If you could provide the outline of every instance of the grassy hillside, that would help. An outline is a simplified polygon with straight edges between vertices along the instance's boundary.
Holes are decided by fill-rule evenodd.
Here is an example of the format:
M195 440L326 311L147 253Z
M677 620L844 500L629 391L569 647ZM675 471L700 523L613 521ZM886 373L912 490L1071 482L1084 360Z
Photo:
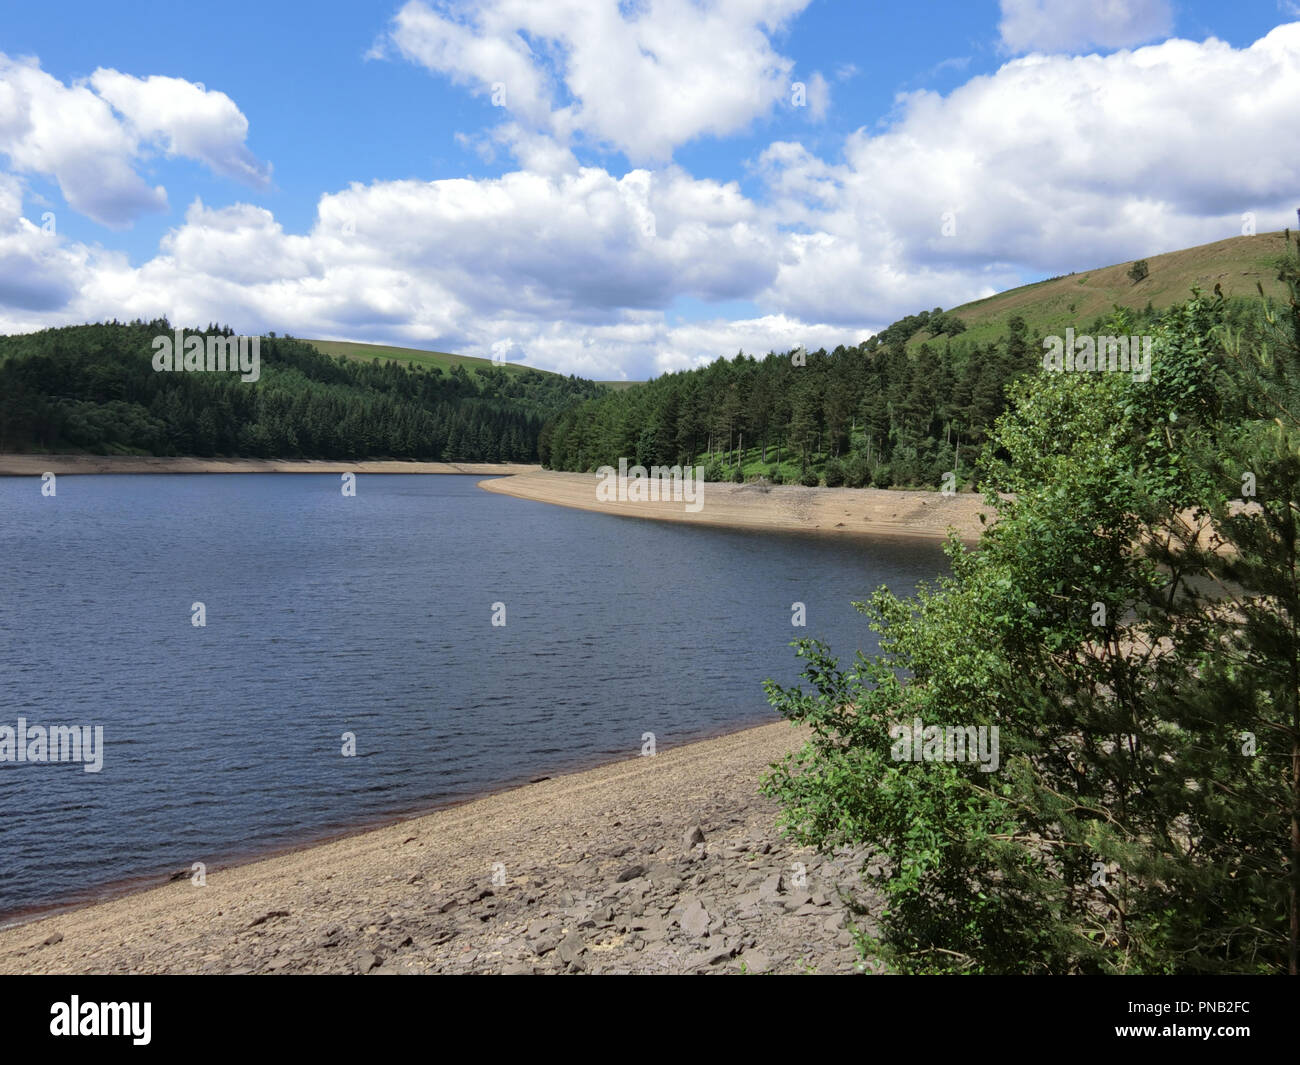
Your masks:
M532 368L517 364L509 363L497 364L487 359L437 351L343 341L309 340L304 341L324 354L369 362L376 358L405 365L418 365L426 368L437 367L446 372L456 365L461 365L471 372L476 368L488 368L499 366L509 372L518 373ZM542 374L551 372L539 370Z
M311 345L324 354L366 361L376 358L395 361L407 365L420 365L427 368L436 366L447 372L456 365L462 365L470 372L479 367L487 368L496 365L491 360L445 352L343 341L306 340ZM594 383L616 391L632 387L643 382L620 381L599 381ZM517 373L536 368L514 363L498 364L508 372ZM550 371L537 369L539 373L554 373Z
M1149 303L1159 311L1185 299L1194 285L1209 295L1218 283L1226 297L1257 298L1257 281L1269 297L1284 298L1286 288L1278 279L1278 262L1284 253L1285 241L1281 232L1236 237L1148 258L1150 275L1135 284L1127 275L1132 261L1075 273L1023 286L948 310L968 325L961 339L981 343L1006 335L1008 319L1017 314L1025 320L1031 338L1062 333L1067 326L1080 327L1110 311L1115 304L1140 310ZM912 338L907 347L914 349L931 337L923 331Z

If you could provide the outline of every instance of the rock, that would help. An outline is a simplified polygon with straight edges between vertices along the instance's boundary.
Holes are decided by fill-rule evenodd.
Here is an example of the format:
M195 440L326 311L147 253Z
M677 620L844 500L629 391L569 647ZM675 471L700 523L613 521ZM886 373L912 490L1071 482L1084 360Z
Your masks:
M366 974L381 964L381 959L377 957L374 953L368 950L360 950L355 957L355 964L358 971L362 974Z
M786 889L783 876L779 873L775 873L767 877L759 887L757 893L760 901L769 902L779 901L779 895L784 894Z
M561 941L559 935L542 935L533 942L532 947L537 956L541 956L553 951L559 946Z
M616 882L621 883L625 883L644 876L647 871L646 866L639 864L634 864L625 868L616 878Z
M525 934L528 938L533 939L540 937L555 926L554 921L544 917L532 920L528 925L526 929Z
M258 926L273 918L286 917L290 915L288 910L274 910L254 919L246 928L252 928Z
M678 922L683 931L692 936L698 938L703 936L707 933L711 918L701 901L695 898L690 898L685 904Z
M705 843L705 835L701 827L697 825L686 832L685 837L685 846L688 850L699 844Z
M57 932L47 937L44 941L42 945L47 946L55 945L63 941L64 937L63 933Z
M762 951L748 950L739 958L739 963L748 974L761 974L769 972L772 967L772 963L768 955Z
M582 937L576 933L572 933L563 940L556 949L556 953L560 960L568 966L575 967L581 954L586 951L586 944Z

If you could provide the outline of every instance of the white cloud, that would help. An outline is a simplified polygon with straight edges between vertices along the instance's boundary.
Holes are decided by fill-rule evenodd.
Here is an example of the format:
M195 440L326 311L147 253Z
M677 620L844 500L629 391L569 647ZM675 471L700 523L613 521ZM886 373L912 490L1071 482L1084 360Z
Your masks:
M574 136L622 151L635 162L665 161L679 146L700 136L736 133L789 97L793 62L774 51L768 36L805 7L809 0L723 0L703 6L686 0L655 0L631 9L615 0L551 0L545 4L508 0L449 4L441 14L420 0L409 0L394 18L391 29L370 54L397 54L491 99L495 88L514 119L567 145ZM826 86L818 73L820 107L825 107Z
M183 79L159 76L138 78L102 67L91 76L89 85L123 117L138 141L161 144L169 156L182 156L201 161L214 172L261 188L269 183L270 167L260 162L245 146L250 123L226 94Z
M1073 52L1096 46L1107 50L1128 47L1168 36L1173 30L1173 12L1170 0L1000 0L1002 17L999 26L1003 46L1011 52L1019 53L1028 51Z
M827 163L792 145L772 145L759 166L782 213L808 231L793 240L777 281L759 302L799 315L831 321L870 300L871 318L935 303L952 306L990 286L1003 287L1019 275L1042 276L1238 235L1242 211L1258 212L1260 229L1288 224L1300 175L1300 126L1294 122L1294 100L1300 97L1300 25L1291 23L1242 50L1212 39L1201 44L1180 40L1104 57L1032 56L1011 62L992 75L976 78L946 96L921 91L902 97L895 124L880 134L860 129L846 141L843 162ZM942 232L946 212L954 214L955 234Z
M12 59L0 52L0 149L16 173L47 176L56 181L69 207L107 226L120 229L144 212L164 210L168 204L164 187L149 185L136 169L143 155L155 144L168 154L195 158L220 173L264 185L269 171L244 148L247 121L227 96L176 78L135 79L111 70L98 70L88 82L66 85L41 69L35 59Z

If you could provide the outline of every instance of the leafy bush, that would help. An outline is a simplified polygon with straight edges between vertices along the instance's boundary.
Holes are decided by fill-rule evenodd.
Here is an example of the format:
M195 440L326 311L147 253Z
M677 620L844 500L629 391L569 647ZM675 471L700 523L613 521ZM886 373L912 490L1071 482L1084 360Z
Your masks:
M871 466L865 454L855 451L848 458L844 464L844 484L849 487L856 488L868 487L871 482Z

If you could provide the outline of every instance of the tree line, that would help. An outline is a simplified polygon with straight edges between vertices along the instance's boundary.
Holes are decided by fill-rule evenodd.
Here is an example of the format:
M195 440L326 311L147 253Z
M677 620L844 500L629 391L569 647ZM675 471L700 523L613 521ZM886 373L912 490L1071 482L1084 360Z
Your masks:
M1004 337L982 343L966 342L964 322L938 308L901 319L860 345L808 352L770 353L762 359L741 353L703 368L668 374L630 390L603 394L563 412L544 428L539 445L542 464L558 470L589 471L625 457L644 466L702 462L707 480L743 480L762 475L773 481L851 487L937 485L950 470L961 484L973 477L997 418L1007 409L1006 387L1022 375L1041 366L1041 338L1031 337L1022 317L1011 317ZM1090 325L1097 332L1133 333L1152 321L1156 312L1119 309ZM927 335L919 346L908 343L921 334Z

